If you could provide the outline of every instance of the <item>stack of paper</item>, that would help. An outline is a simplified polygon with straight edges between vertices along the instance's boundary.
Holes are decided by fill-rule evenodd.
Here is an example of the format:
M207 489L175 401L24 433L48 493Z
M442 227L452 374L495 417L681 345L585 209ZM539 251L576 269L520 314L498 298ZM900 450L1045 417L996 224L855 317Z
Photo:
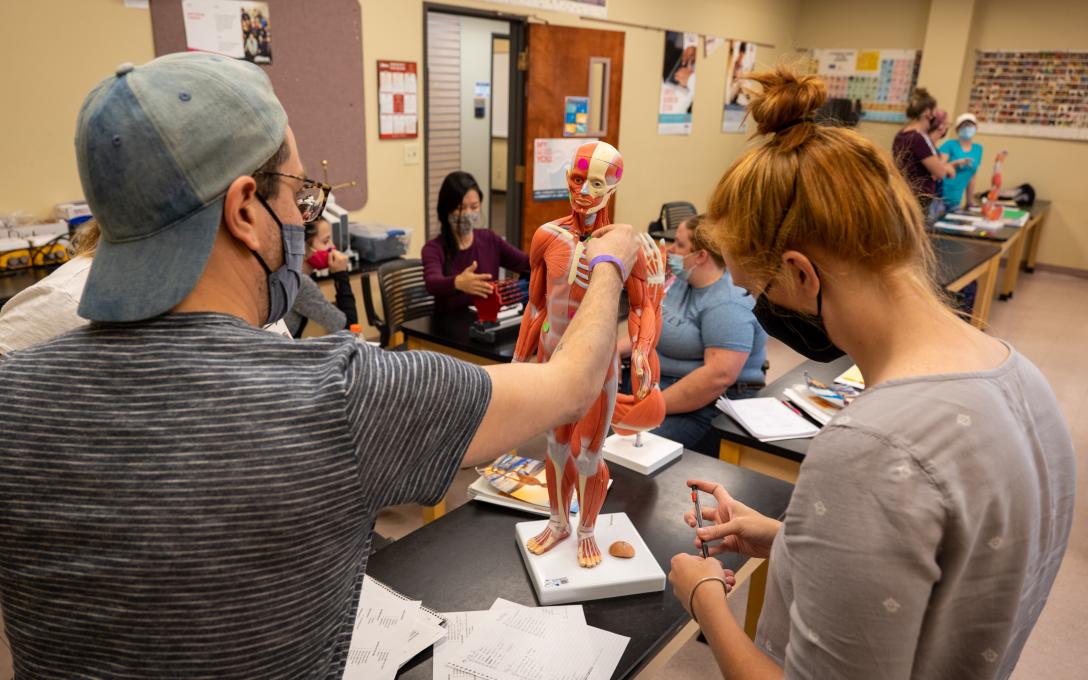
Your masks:
M392 680L400 667L419 653L445 637L444 619L421 605L420 601L412 601L368 576L364 580L361 597L349 650L344 680Z
M864 388L864 380L856 366L852 366L829 385L813 377L806 371L804 375L806 384L797 384L783 390L783 394L789 401L803 411L821 425L826 425L857 397Z
M978 228L977 226L980 222L957 222L943 220L935 222L935 227L939 229L945 230L965 232L973 232Z
M754 398L733 400L722 396L716 404L719 409L731 417L754 437L764 442L815 436L819 431L818 427L793 411L777 398Z
M797 384L783 390L783 396L792 403L822 425L826 425L837 415L841 408L808 391L806 386L802 384Z
M498 598L490 610L444 614L448 622L449 636L434 648L433 680L568 680L572 678L591 680L608 680L615 670L630 639L586 625L581 605L539 608L526 607Z

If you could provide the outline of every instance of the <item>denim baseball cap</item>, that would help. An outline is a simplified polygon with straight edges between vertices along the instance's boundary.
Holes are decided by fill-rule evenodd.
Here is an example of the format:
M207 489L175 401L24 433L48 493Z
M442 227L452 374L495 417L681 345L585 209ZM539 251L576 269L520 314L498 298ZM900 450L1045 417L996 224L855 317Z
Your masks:
M78 115L75 140L77 163L85 198L102 231L79 307L79 315L92 321L115 322L148 319L170 311L190 293L204 271L218 231L226 189L237 177L251 174L275 154L285 139L287 117L264 71L251 63L207 53L193 52L166 55L140 66L123 64L88 94Z

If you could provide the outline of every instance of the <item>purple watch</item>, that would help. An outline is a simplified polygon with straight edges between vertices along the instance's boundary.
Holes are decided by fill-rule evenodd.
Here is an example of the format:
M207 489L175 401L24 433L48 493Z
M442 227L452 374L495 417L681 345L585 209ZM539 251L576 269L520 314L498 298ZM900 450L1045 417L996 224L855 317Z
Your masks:
M614 256L605 254L596 256L590 261L589 266L590 273L594 269L597 264L604 262L613 264L618 268L622 281L626 281L627 275L622 261L618 258Z

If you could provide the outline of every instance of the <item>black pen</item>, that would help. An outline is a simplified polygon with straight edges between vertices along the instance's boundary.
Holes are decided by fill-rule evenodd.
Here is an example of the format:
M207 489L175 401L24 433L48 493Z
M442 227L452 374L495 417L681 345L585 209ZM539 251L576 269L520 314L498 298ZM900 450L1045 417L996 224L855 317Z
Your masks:
M697 486L693 485L691 486L692 494L692 498L694 505L697 528L702 528L703 524L703 520L698 495L698 490ZM708 558L709 556L706 542L701 540L702 553L704 558Z

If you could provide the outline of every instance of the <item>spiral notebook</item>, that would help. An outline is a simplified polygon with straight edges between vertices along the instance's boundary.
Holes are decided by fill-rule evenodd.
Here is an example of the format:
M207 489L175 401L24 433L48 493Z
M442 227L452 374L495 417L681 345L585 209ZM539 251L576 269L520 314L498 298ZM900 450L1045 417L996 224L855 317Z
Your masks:
M387 585L367 576L364 580L347 657L343 680L393 680L399 668L418 654L446 636L445 618L425 606L418 600L412 600Z
M756 439L765 442L789 439L813 437L820 431L818 427L791 410L777 398L753 398L733 400L723 397L716 402L717 408L732 418Z
M404 601L413 601L409 597L403 594L382 582L367 574L364 578L363 592L365 593L367 588L372 586L397 599ZM445 625L446 619L438 612L421 604L419 608L420 611L432 618L437 625Z

